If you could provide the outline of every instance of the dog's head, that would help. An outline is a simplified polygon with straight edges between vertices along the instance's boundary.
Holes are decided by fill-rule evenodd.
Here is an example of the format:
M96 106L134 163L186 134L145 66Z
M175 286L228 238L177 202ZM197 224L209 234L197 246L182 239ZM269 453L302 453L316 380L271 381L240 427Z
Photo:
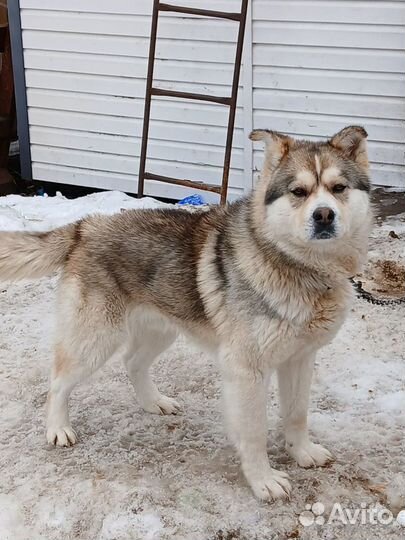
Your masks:
M367 133L362 127L351 126L344 129L325 142L313 142L294 139L288 136L272 131L264 130L254 130L249 137L254 141L261 140L265 142L265 158L260 180L255 195L255 206L261 216L260 229L265 236L284 247L287 251L302 248L317 252L336 250L338 246L356 240L360 243L366 239L371 221L371 215L369 199L370 185L368 170L369 166L366 141Z

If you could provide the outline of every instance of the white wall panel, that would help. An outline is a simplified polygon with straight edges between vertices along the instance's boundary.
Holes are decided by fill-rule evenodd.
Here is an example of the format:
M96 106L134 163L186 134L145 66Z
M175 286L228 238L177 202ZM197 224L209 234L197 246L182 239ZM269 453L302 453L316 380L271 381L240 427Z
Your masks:
M377 0L251 0L252 21L248 21L245 52L245 70L241 78L230 183L233 198L250 189L252 182L251 168L259 169L263 153L248 141L246 135L251 127L273 128L293 135L314 139L327 137L348 124L363 124L369 133L373 180L377 184L405 186L405 2ZM140 149L152 0L20 0L34 176L39 179L135 191ZM230 94L238 23L164 13L160 19L155 78L158 87L225 96ZM194 178L216 183L220 180L229 108L218 105L155 97L152 108L148 168L157 173ZM240 0L171 0L171 3L239 12ZM190 190L147 181L154 195L180 197Z
M256 128L270 128L296 136L314 139L328 137L347 125L362 124L369 134L372 177L374 184L405 186L405 3L379 0L347 0L343 1L309 0L253 0L253 123ZM255 148L253 164L256 171L261 166L262 152Z
M52 2L41 0L22 0L21 9L31 144L34 177L40 180L49 180L55 167L54 181L63 181L65 173L72 184L75 180L85 185L93 185L98 180L103 187L136 191L141 141L152 1L120 0L114 3L102 1ZM147 170L159 174L220 185L229 108L220 105L153 97ZM159 20L155 75L155 86L221 96L230 96L238 25L233 21L207 19L163 13ZM230 181L231 193L240 193L251 187L244 174L243 90L241 88L238 106ZM240 0L229 0L223 2L187 0L187 5L235 11L240 11ZM189 193L169 185L162 185L162 195ZM154 195L160 184L153 182ZM112 181L105 181L109 172ZM85 180L86 170L90 180Z

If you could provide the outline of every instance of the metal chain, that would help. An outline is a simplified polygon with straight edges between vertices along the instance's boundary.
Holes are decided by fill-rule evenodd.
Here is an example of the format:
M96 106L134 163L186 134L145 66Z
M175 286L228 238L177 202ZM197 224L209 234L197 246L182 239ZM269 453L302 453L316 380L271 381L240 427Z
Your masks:
M363 289L362 282L360 281L356 281L351 277L350 280L354 287L356 291L358 297L362 298L368 302L377 305L394 305L405 304L405 297L394 299L381 299L377 298L371 293Z

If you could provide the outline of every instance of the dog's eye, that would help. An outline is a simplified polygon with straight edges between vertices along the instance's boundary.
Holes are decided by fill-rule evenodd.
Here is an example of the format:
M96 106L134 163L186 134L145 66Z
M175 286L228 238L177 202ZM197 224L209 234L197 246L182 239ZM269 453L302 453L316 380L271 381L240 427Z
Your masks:
M305 197L307 196L307 192L305 189L301 188L296 188L292 190L291 193L297 197Z
M347 186L346 186L342 184L336 184L333 188L333 192L336 193L340 193L344 192Z

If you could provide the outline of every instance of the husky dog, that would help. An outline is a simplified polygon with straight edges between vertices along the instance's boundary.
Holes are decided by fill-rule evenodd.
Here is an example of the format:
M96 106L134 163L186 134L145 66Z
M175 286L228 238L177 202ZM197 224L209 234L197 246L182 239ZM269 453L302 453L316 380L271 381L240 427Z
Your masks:
M58 303L58 325L55 354L47 406L47 442L60 446L73 445L77 439L68 416L68 398L75 385L101 367L121 346L125 346L124 361L141 406L150 413L176 414L180 407L175 400L161 394L151 379L149 369L153 361L175 340L178 330L205 345L217 355L222 376L225 417L229 433L239 453L243 471L256 497L265 500L289 496L291 487L286 473L271 468L267 454L266 395L270 372L277 370L286 449L300 467L323 466L333 458L327 449L311 441L306 421L312 372L316 351L332 340L344 320L353 293L348 278L356 273L366 255L371 218L366 133L362 127L349 126L325 142L300 141L270 130L253 130L251 140L265 142L265 161L256 189L247 197L223 208L214 206L208 212L190 213L177 209L129 210L114 216L94 215L47 233L0 232L0 279L37 278L61 269Z

